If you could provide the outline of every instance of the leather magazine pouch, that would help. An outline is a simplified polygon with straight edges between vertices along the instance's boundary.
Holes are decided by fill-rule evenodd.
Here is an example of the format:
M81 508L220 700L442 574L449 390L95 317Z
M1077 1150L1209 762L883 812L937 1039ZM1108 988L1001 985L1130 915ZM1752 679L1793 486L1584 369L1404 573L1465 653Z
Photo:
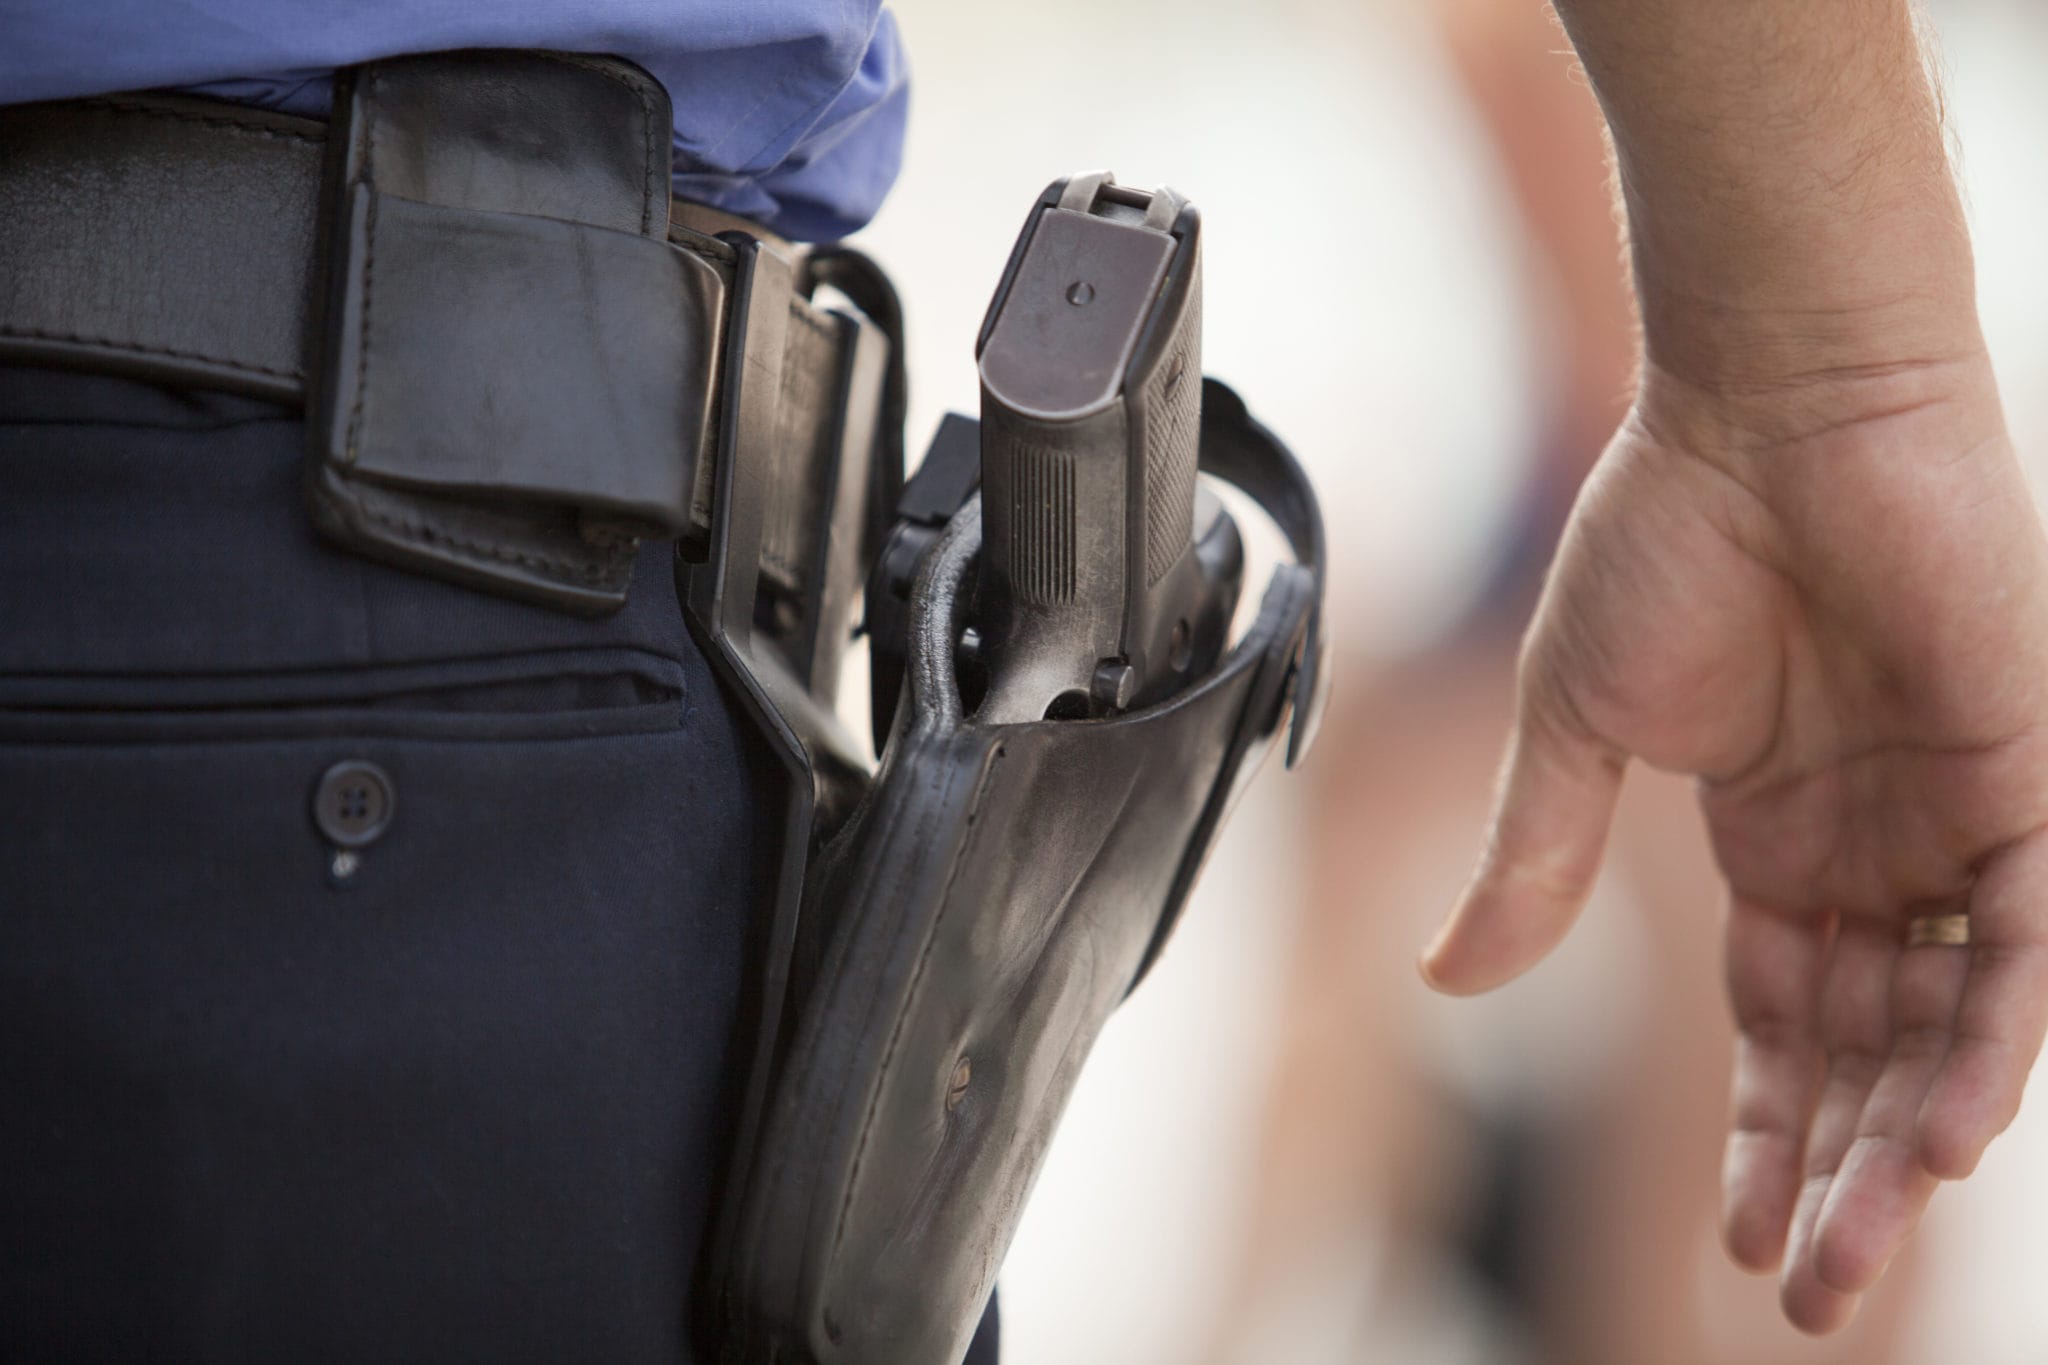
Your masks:
M670 103L659 83L625 61L535 52L465 52L390 59L343 73L328 141L321 270L309 362L309 499L321 530L352 548L407 567L575 612L597 615L623 606L638 542L689 534L700 467L710 458L729 267L714 250L688 251L668 243Z

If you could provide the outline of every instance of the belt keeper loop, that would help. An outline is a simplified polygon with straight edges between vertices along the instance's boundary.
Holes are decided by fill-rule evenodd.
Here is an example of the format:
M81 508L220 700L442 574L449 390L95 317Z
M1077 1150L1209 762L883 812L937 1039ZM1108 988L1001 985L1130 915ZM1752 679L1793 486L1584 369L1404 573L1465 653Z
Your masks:
M719 438L713 443L709 528L712 550L707 563L690 571L690 605L699 618L743 647L751 643L760 574L760 554L771 484L777 469L778 416L791 303L795 296L794 265L766 241L737 233L722 237L737 252L729 301L726 361L719 383Z

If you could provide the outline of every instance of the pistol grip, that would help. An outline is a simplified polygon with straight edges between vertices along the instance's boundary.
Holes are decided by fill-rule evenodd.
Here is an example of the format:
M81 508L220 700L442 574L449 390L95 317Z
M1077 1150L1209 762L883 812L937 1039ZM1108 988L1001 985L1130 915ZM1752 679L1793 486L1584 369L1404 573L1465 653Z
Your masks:
M983 329L980 351L985 541L978 619L991 678L985 717L1004 722L1121 710L1173 687L1187 620L1202 608L1192 563L1200 393L1199 219L1192 207L1169 191L1138 194L1097 175L1064 182L1048 190L1026 226Z

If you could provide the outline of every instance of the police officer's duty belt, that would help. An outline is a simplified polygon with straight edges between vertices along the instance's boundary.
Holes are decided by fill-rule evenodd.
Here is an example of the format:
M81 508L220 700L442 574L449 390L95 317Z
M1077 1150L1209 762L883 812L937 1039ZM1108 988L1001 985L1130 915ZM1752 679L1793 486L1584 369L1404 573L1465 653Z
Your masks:
M900 309L885 278L857 252L793 248L761 232L671 220L669 99L646 73L617 60L518 51L408 56L340 73L328 123L154 93L0 110L0 359L248 394L305 410L307 502L321 530L350 549L476 588L593 616L622 606L640 543L673 540L679 593L698 641L776 762L778 884L753 923L732 1154L700 1293L719 1359L750 1365L940 1365L965 1349L1080 1066L1104 1021L1157 956L1235 798L1268 752L1304 753L1321 699L1323 524L1303 470L1228 388L1201 378L1199 216L1181 195L1128 190L1103 173L1055 182L1032 208L978 342L985 422L951 417L906 485ZM1244 545L1197 472L1235 486L1272 520L1292 552L1234 636ZM858 601L872 656L876 766L837 721L834 692Z
M308 491L323 529L354 548L415 568L577 612L602 613L622 605L639 541L675 538L699 556L708 537L723 395L740 364L779 389L772 431L747 433L776 475L763 529L765 570L790 594L806 579L832 477L867 478L880 432L889 347L870 315L811 302L813 280L838 277L852 253L798 254L758 232L720 238L671 221L669 98L657 82L626 62L537 53L478 53L391 60L341 76L331 123L175 95L147 94L0 109L0 361L112 372L165 383L235 391L306 409L315 445Z

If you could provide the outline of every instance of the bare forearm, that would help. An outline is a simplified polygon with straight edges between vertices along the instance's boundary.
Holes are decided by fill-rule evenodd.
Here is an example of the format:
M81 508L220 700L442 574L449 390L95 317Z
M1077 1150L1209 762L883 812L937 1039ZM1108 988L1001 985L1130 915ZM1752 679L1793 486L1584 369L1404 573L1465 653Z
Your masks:
M1951 360L1980 349L1967 232L1947 161L1937 97L1925 69L1908 0L1555 0L1612 128L1650 365L1703 384L1763 385Z

